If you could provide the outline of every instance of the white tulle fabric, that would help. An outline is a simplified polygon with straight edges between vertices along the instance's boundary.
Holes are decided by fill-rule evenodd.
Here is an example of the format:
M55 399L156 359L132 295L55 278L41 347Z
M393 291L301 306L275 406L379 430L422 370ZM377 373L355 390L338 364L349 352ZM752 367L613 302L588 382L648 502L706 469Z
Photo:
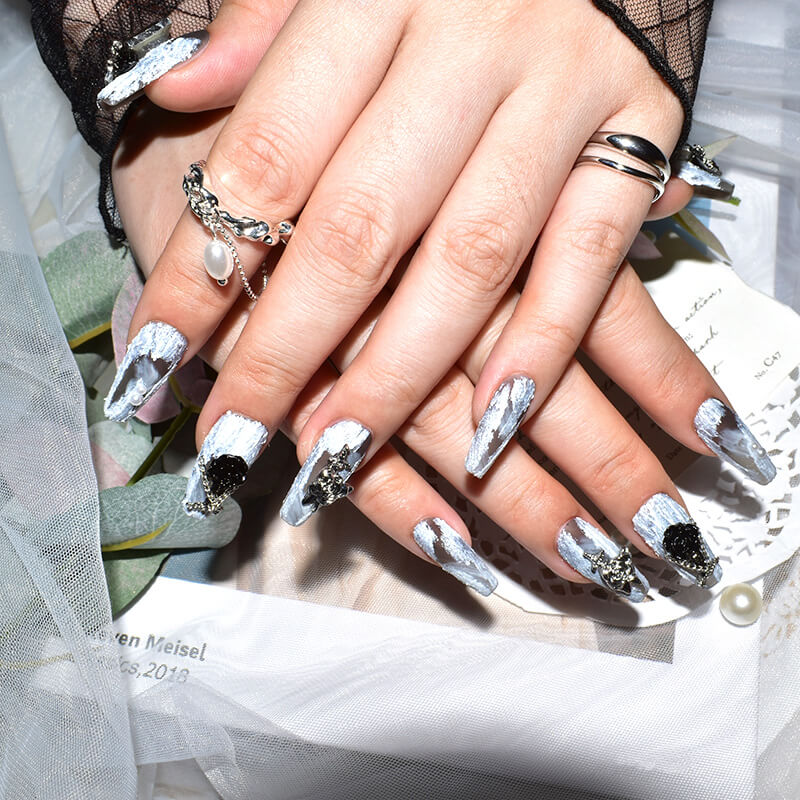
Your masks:
M230 681L261 687L258 714L206 685L163 683L130 699L120 678L99 553L97 497L83 415L81 383L44 285L36 256L83 229L102 227L95 209L97 163L77 136L64 100L39 61L26 24L26 6L18 2L0 7L0 108L7 144L0 143L0 469L0 796L11 798L159 798L168 779L184 787L171 796L283 800L291 798L540 798L560 800L601 797L694 800L797 797L800 787L800 618L800 559L796 557L767 574L762 627L742 630L733 644L721 621L693 619L636 632L630 650L651 653L650 661L623 657L625 634L602 633L617 640L614 655L534 641L431 626L404 636L402 625L389 637L380 618L313 605L275 603L276 616L267 628L254 625L243 633L264 653L259 672L230 663ZM800 192L800 7L792 0L777 0L757 7L746 0L717 0L697 102L694 141L707 142L731 132L741 137L725 154L725 164L762 181L763 192L779 194L780 225L759 241L733 238L732 255L744 278L799 310ZM722 661L736 667L735 697L727 697ZM219 626L243 626L249 625L246 613ZM322 631L339 645L322 647ZM603 669L586 670L589 659Z

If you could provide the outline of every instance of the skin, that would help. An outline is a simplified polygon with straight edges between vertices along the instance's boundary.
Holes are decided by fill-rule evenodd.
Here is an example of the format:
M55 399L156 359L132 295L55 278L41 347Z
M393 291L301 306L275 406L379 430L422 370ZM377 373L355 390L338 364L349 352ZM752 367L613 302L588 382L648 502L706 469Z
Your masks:
M531 375L538 388L526 419L537 413L558 383L614 281L625 252L650 208L652 188L602 168L572 170L576 158L594 130L639 131L670 153L682 124L680 104L635 46L586 0L517 0L487 5L481 0L404 0L390 4L354 4L347 15L333 0L300 1L296 4L225 3L212 29L210 44L199 58L156 83L149 95L163 107L195 111L236 103L211 142L181 153L181 165L208 153L207 180L225 207L259 219L282 220L302 215L268 285L232 349L197 425L199 443L225 410L237 410L276 431L305 387L389 283L395 290L365 346L344 370L298 434L298 455L308 454L324 428L339 419L355 417L373 432L372 457L449 372L510 290L535 240L538 246L520 299L475 380L470 416L478 421L500 381L512 374ZM197 265L208 235L186 210L167 239L132 322L130 337L153 318L172 324L188 337L187 360L217 334L236 302L236 290L218 288ZM264 255L256 244L243 243L239 250L246 272L254 273ZM421 243L401 272L401 258L421 236Z
M560 558L554 542L562 524L576 515L598 524L568 491L535 463L520 445L513 441L484 480L478 482L463 470L463 458L473 432L472 401L476 381L519 302L519 291L509 288L464 354L401 426L399 436L452 484L560 576L578 582L586 581ZM537 415L523 424L523 431L580 486L583 491L637 548L654 555L633 530L631 519L645 499L662 490L679 501L680 496L658 461L573 359ZM715 382L675 332L663 320L630 266L625 264L615 279L583 342L583 348L673 436L697 452L709 454L690 424L696 409L707 396L723 396ZM150 276L172 228L184 209L184 197L177 189L186 153L207 147L224 123L228 112L176 116L147 105L133 116L115 160L113 178L119 208L138 264ZM386 443L351 479L356 491L349 498L381 529L424 560L411 535L415 524L426 517L444 518L469 543L470 535L457 513ZM382 292L352 328L331 357L336 369L327 363L316 372L287 414L283 430L295 441L341 375L357 357L391 299ZM253 311L241 295L201 350L201 356L216 369L222 371ZM300 448L301 460L309 452Z

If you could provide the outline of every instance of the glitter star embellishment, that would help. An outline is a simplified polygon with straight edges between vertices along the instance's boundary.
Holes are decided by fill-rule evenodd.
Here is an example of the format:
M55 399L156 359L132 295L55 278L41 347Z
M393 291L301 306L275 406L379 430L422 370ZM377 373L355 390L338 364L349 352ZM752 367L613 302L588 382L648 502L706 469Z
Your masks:
M340 451L330 459L328 463L308 488L302 503L314 505L315 510L321 507L330 505L351 493L354 488L347 484L342 475L349 477L352 470L349 461L351 453L349 446L344 445Z
M598 574L605 585L614 592L628 597L632 592L633 584L637 581L629 548L625 545L614 558L609 558L607 554L601 551L596 553L584 553L584 557L591 563L592 572Z

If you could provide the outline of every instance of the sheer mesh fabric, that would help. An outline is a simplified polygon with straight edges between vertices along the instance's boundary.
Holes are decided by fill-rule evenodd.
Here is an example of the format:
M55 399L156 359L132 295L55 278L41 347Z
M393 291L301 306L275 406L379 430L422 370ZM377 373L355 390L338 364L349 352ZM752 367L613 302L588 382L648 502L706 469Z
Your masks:
M673 90L681 101L685 114L681 143L687 138L691 120L691 113L703 59L707 31L714 0L593 0L595 5L614 20L617 25L646 55L650 64Z
M95 98L104 83L107 63L115 40L125 41L168 15L172 21L172 35L177 36L206 27L216 14L221 0L54 0L31 0L34 36L43 59L70 100L79 130L86 140L101 156L100 208L109 234L123 241L124 233L114 200L110 176L111 157L124 125L129 103L110 110L97 108ZM599 9L613 18L618 27L645 53L650 63L679 97L686 114L681 140L686 138L704 50L706 33L713 0L592 0Z

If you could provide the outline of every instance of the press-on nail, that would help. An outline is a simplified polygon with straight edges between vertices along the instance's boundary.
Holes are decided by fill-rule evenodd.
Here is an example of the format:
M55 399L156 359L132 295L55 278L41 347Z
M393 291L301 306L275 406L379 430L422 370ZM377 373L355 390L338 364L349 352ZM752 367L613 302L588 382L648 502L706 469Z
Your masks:
M633 565L630 551L627 545L621 548L601 531L582 518L576 517L567 522L561 529L557 537L557 549L562 558L579 573L590 580L633 602L640 602L645 599L649 590L649 585L643 574Z
M414 527L413 536L418 546L445 571L483 596L489 596L497 586L497 580L482 559L447 522L440 518L429 518L421 521Z
M776 475L776 469L765 449L760 445L749 429L735 411L716 398L710 398L701 405L694 420L695 428L699 437L719 458L737 468L748 478L762 485L768 484Z
M196 518L202 518L221 510L223 502L245 481L248 470L260 453L268 438L268 430L262 423L232 411L228 411L219 418L206 437L188 481L183 506L187 514Z
M358 422L351 420L342 420L325 429L301 468L283 502L280 513L282 520L296 527L304 522L321 507L329 505L348 494L351 489L346 482L357 468L369 448L372 437L370 431Z
M660 493L651 497L642 505L633 518L634 529L658 556L670 562L681 575L702 587L714 586L722 578L722 569L696 524L682 506L666 494Z
M506 380L498 387L481 419L471 444L465 463L466 471L479 478L483 477L506 446L519 427L533 399L535 391L535 383L531 378L524 376L515 376Z
M175 67L188 61L197 55L209 40L207 31L199 31L169 40L148 50L131 68L117 77L101 89L97 96L97 104L112 108L135 96L148 85Z
M143 327L129 345L104 404L104 414L111 420L123 422L130 418L163 384L178 365L187 347L187 340L177 329L163 322L150 322Z

